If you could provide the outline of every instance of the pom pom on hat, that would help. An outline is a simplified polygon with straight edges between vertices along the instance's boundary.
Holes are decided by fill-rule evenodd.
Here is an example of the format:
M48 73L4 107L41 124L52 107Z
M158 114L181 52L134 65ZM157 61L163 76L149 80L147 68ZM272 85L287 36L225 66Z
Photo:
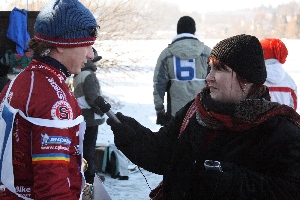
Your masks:
M196 25L194 19L188 16L184 16L180 18L177 24L177 34L186 33L194 34L196 31Z
M264 60L263 51L260 43L258 39L254 36L242 34L241 35L237 35L223 40L216 44L213 48L210 54L210 57L214 58L220 61L228 66L240 76L246 80L252 83L258 84L262 84L265 82L267 75L266 68Z
M34 27L34 37L35 41L39 43L44 42L54 47L65 47L69 48L73 47L88 46L94 44L97 34L97 24L95 19L92 13L82 4L77 0L53 0L45 6L38 15Z
M265 38L265 39L260 41L261 44L263 49L264 54L264 58L265 60L270 59L276 59L282 64L284 64L286 60L288 53L288 51L285 45L280 39L272 38Z

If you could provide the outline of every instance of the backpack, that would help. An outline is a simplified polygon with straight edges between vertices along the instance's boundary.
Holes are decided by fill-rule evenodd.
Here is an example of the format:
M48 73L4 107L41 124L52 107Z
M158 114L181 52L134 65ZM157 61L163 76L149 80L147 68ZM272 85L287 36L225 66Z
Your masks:
M109 144L109 146L105 147L104 155L103 157L102 172L111 174L112 179L113 178L117 178L120 180L128 180L128 160L126 156L119 150L117 148L114 144Z
M7 49L9 50L6 50L4 55L0 58L0 62L3 64L11 66L10 67L9 73L14 73L14 74L18 73L22 71L22 69L26 68L32 60L32 53L30 52L26 52L24 56L19 55L21 54L14 53L11 49Z
M12 69L12 73L18 73L22 71L22 69L26 68L28 66L32 59L32 53L28 52L26 52L24 56L22 56L19 54L14 53L10 55L10 60L9 58L10 65Z

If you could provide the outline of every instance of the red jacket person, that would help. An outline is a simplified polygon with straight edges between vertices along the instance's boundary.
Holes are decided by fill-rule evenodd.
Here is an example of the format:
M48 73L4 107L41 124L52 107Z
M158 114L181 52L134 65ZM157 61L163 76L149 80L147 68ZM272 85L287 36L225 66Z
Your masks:
M91 12L77 0L56 0L50 2L38 15L34 28L35 33L28 46L32 50L34 55L33 60L26 69L15 78L10 85L5 87L0 97L2 113L1 118L6 118L3 114L8 108L17 110L14 120L12 131L12 152L13 176L9 178L14 181L12 185L1 170L1 180L6 188L0 194L0 199L48 199L57 200L66 199L71 200L80 199L84 178L83 180L81 171L82 149L81 145L84 131L80 131L79 123L83 121L80 108L75 98L65 82L66 78L73 74L79 73L87 61L94 58L92 45L96 39L97 29L97 23ZM1 135L8 133L0 131ZM6 165L1 163L1 169Z

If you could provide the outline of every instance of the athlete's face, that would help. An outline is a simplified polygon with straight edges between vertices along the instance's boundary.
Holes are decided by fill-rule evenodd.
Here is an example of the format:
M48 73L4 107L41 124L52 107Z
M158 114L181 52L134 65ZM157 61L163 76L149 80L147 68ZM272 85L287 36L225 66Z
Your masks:
M63 49L63 53L62 64L68 69L71 74L78 74L81 72L81 68L83 68L85 63L88 61L86 60L92 59L94 58L94 54L92 48L92 46L86 46L84 47L64 48Z

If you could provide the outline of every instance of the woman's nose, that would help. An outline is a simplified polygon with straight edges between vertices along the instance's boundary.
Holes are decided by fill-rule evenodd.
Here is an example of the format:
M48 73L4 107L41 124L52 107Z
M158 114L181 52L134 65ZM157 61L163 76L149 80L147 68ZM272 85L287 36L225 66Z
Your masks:
M208 82L212 80L213 80L213 75L211 70L208 75L206 77L206 81Z

